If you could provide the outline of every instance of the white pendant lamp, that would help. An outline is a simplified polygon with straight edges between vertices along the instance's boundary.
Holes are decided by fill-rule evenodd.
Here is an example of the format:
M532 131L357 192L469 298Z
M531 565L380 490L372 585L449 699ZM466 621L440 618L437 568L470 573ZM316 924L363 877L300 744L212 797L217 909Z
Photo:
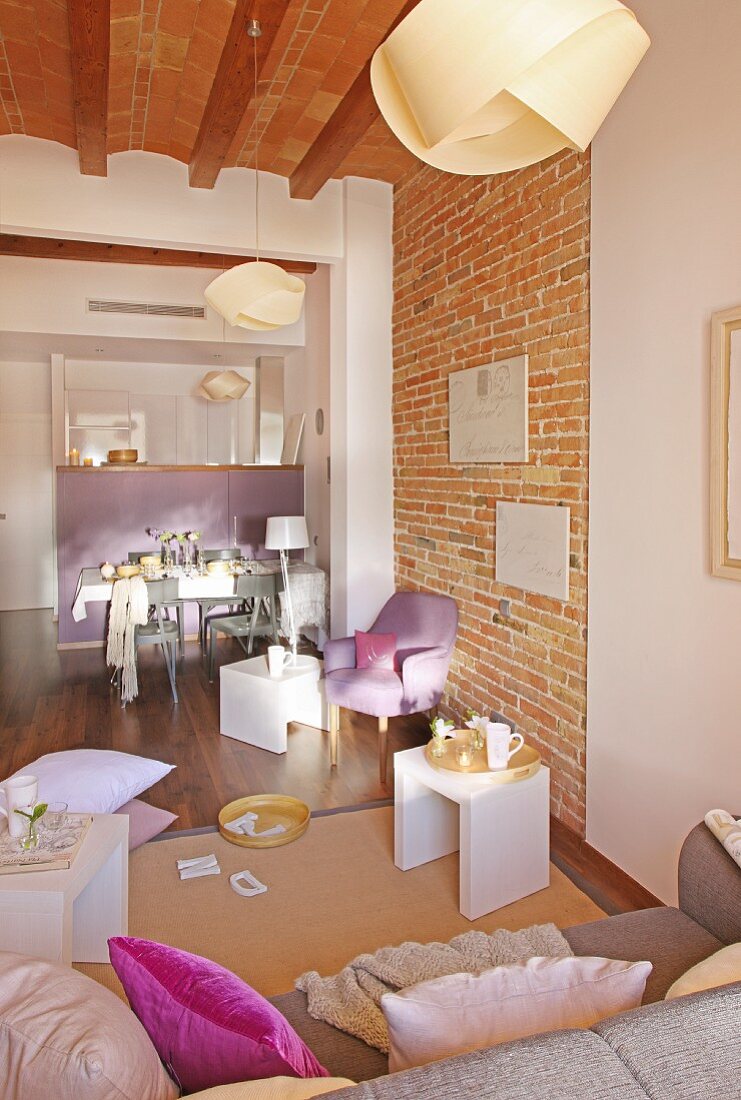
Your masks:
M288 273L276 264L257 260L228 269L210 283L205 292L206 301L231 325L254 330L271 330L294 323L300 316L303 304L305 285L301 279Z
M565 148L584 152L651 43L633 13L617 0L452 0L422 0L380 46L371 61L371 85L382 115L401 142L418 158L442 170L464 175L483 175L513 170L543 159Z
M279 265L259 260L259 225L258 216L259 194L259 143L257 117L257 39L262 33L259 20L249 19L246 32L253 39L254 53L255 153L255 230L256 260L242 264L225 271L209 284L204 293L207 303L230 325L258 331L273 330L296 322L300 318L305 292L305 284L301 279L288 273Z
M202 380L200 386L202 395L208 400L219 402L241 399L249 388L251 383L236 371L232 370L208 372Z

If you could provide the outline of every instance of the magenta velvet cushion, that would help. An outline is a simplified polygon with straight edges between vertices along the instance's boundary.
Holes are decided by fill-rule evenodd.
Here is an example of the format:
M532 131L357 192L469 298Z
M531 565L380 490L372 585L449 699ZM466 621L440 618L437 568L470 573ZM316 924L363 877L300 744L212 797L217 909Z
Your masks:
M171 947L132 937L118 937L108 940L110 958L132 1008L146 1030L162 1061L185 1092L193 1092L218 1085L278 1076L304 1078L329 1076L280 1012L237 976L210 960Z
M393 633L368 633L355 630L356 666L359 669L371 668L398 671L396 655L397 647L397 635Z

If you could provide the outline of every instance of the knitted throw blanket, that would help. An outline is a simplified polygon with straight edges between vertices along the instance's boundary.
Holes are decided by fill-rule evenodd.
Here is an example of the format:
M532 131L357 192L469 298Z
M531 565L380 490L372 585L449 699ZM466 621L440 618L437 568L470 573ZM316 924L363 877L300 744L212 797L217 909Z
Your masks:
M146 584L141 577L136 576L129 579L120 579L114 583L109 618L108 639L106 659L108 666L122 670L121 698L124 705L136 697L138 690L135 648L135 627L146 623L148 618L148 600Z
M380 1006L382 996L446 975L462 973L478 974L491 968L523 961L536 956L572 956L573 952L566 940L553 923L530 927L516 932L501 929L489 934L477 930L455 936L448 944L435 942L427 944L407 942L397 947L385 947L372 954L359 955L337 975L323 979L316 971L305 972L295 983L296 988L306 993L310 1015L358 1038L387 1054L389 1048L387 1027Z

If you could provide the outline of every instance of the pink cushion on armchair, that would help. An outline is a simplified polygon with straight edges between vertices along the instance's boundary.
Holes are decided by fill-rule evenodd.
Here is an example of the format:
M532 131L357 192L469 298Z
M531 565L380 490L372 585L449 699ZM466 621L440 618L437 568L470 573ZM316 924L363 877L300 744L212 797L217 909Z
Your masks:
M304 1078L329 1076L280 1011L234 974L210 960L178 949L129 936L109 939L110 959L132 1008L146 1030L164 1064L186 1093L218 1085L277 1076Z
M356 668L361 669L386 669L398 672L397 649L397 635L393 633L370 633L355 630L356 658Z

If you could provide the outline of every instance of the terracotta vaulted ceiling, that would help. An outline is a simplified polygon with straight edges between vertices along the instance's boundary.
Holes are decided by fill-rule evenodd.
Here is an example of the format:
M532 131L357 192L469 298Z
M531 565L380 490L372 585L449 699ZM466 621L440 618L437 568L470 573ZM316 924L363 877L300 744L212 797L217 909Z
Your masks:
M19 133L56 141L78 149L82 172L105 176L107 155L128 150L149 150L188 163L191 185L212 188L221 167L254 167L255 126L260 137L260 169L291 178L291 194L310 199L328 178L359 175L396 182L414 163L410 154L396 141L375 108L368 77L369 58L397 20L413 7L415 0L0 0L0 133ZM264 34L258 41L258 95L255 119L253 48L245 28L250 18L260 19Z

